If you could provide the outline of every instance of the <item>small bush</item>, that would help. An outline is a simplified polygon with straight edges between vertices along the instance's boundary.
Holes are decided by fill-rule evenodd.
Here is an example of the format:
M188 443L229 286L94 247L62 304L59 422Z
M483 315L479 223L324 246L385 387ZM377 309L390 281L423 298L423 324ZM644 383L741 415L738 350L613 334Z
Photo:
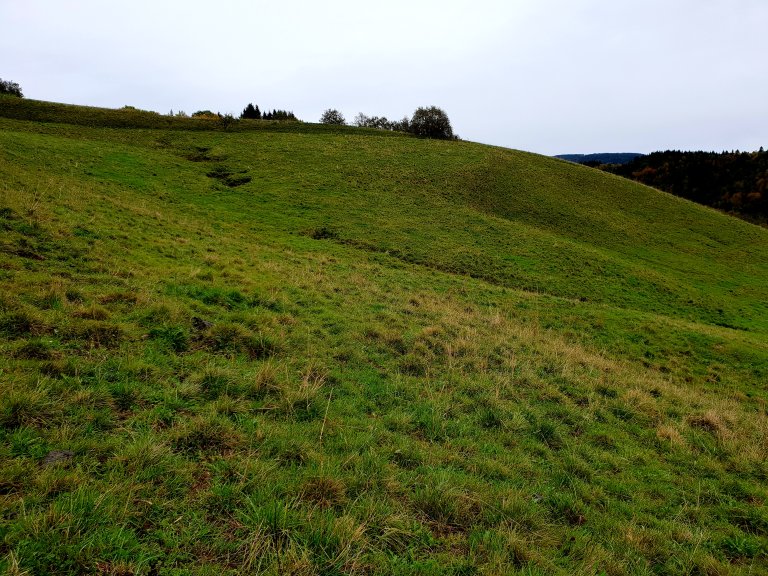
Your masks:
M453 131L447 115L442 109L434 106L424 108L418 108L413 115L409 127L411 132L416 135L429 138L446 139L453 139Z
M328 109L323 112L320 119L320 123L324 124L333 125L345 125L346 121L342 113L335 109Z
M18 83L6 80L0 79L0 94L5 94L18 97L23 99L23 94L20 86Z

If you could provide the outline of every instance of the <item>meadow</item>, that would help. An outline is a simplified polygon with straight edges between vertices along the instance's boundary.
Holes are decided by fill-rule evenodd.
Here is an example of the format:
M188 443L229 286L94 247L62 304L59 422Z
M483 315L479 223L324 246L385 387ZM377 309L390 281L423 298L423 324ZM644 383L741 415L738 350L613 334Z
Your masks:
M768 574L768 230L621 178L552 158L468 142L427 140L369 129L258 121L229 123L0 98L0 568L9 574L305 574L492 575Z

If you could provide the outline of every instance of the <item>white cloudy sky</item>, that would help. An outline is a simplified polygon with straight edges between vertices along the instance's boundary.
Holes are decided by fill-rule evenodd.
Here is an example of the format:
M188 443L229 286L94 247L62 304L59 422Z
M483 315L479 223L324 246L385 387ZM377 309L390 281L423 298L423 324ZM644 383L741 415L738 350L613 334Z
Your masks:
M549 154L577 152L628 151L648 152L657 149L754 150L768 143L768 0L395 0L371 2L363 0L220 0L214 3L195 0L0 0L0 77L19 82L28 98L114 107L130 105L162 112L207 109L238 114L249 101L263 108L291 109L302 119L315 122L326 107L338 108L350 121L358 111L398 119L422 105L439 105L448 112L456 132L466 139Z

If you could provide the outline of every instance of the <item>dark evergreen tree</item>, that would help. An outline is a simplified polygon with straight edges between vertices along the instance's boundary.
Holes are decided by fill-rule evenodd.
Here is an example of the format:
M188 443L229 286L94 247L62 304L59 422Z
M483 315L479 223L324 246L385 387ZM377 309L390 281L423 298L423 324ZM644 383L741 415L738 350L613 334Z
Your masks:
M285 121L289 120L294 121L299 121L296 117L293 112L284 110L276 109L271 110L273 111L266 111L261 114L261 119L266 120L272 120Z
M262 116L258 106L255 106L250 102L243 111L240 116L241 119L262 119Z

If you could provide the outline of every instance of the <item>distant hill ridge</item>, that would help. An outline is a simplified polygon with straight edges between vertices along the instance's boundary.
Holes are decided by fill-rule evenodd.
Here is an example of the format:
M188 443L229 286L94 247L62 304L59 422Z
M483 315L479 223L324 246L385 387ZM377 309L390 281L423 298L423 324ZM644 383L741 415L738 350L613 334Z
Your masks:
M638 157L643 156L641 153L628 152L630 153L603 153L581 154L569 154L557 155L554 157L577 163L590 163L594 162L602 164L624 164L632 161Z
M655 152L646 156L635 158L625 164L600 166L605 170L690 200L728 212L758 223L768 223L768 153L761 149L755 152L735 152L673 151Z

